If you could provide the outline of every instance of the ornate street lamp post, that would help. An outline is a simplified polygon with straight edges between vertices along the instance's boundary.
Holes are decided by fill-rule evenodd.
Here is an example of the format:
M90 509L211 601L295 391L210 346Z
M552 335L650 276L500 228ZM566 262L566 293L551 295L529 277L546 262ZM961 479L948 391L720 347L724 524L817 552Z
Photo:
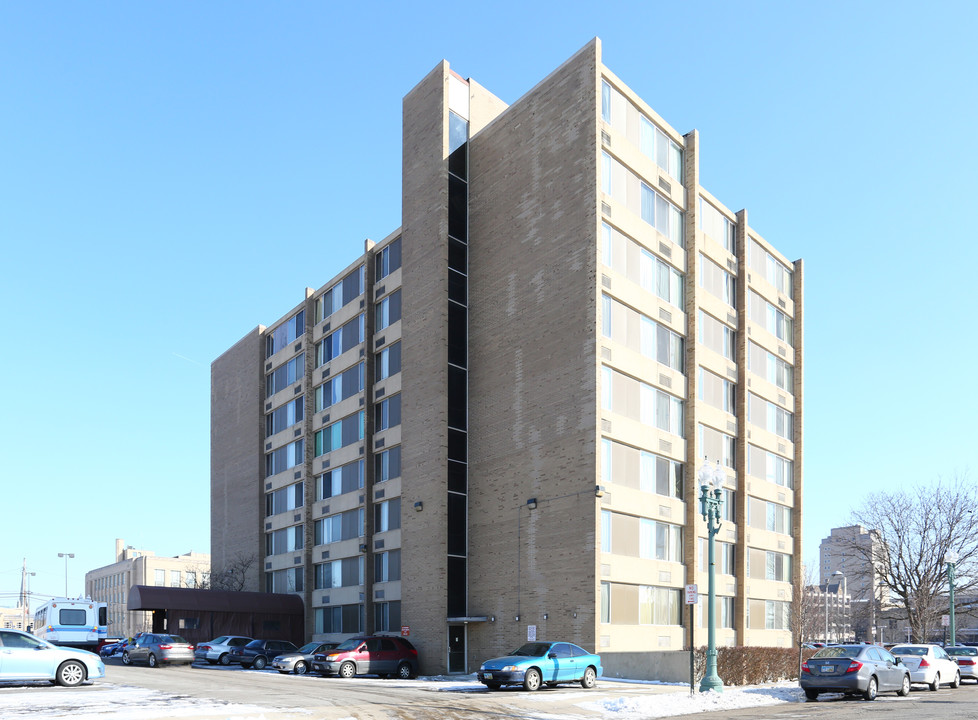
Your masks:
M952 550L945 553L945 559L947 563L947 570L949 585L949 641L952 646L956 644L955 607L954 595L955 565L959 561L959 556L957 552Z
M700 692L713 691L722 692L723 684L717 673L717 653L715 637L716 620L715 613L715 547L714 539L720 528L722 499L721 491L726 475L718 461L714 467L704 464L698 475L701 488L700 504L702 517L707 524L708 534L708 605L707 609L708 633L708 642L706 656L706 671L700 685Z

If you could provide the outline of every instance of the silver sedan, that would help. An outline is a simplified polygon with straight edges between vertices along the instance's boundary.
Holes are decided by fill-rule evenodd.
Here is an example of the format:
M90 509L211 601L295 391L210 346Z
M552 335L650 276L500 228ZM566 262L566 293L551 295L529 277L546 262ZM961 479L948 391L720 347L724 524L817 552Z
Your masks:
M271 664L273 668L284 674L290 673L301 674L307 673L312 663L313 656L317 653L324 653L336 647L338 643L332 642L311 642L301 647L296 651L282 654L275 657Z

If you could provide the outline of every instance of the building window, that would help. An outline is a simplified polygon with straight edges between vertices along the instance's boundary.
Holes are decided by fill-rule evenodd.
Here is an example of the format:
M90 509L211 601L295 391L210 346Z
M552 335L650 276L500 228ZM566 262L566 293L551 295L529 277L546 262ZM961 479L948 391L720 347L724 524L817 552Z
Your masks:
M645 625L681 625L682 598L680 589L645 586L639 586L639 623Z
M765 501L758 498L750 497L747 509L748 513L747 522L750 527L763 529L785 535L792 535L792 508L778 503Z
M376 304L376 318L375 327L376 331L380 331L397 322L401 319L401 291L397 290Z
M683 463L645 451L640 451L640 489L644 492L653 493L664 496L683 499Z
M165 586L165 570L158 569L154 571L154 586Z
M363 489L364 485L364 461L361 460L332 469L316 477L316 501Z
M272 372L266 375L266 397L269 397L302 379L304 370L304 353L301 353L277 368Z
M750 311L750 320L758 324L772 334L779 340L789 345L793 344L793 319L755 292L751 290L749 307Z
M353 444L362 440L364 435L364 421L365 413L361 411L344 418L316 432L314 436L315 448L315 456L317 457L337 449Z
M786 630L790 628L790 603L779 601L765 601L765 629Z
M610 84L606 81L602 79L601 94L601 105L602 119L606 122L610 123L612 118L611 111L611 104L612 90Z
M374 557L375 570L374 577L374 582L384 582L397 581L401 579L401 551L397 549L375 554Z
M707 235L720 244L730 253L736 253L736 224L728 218L716 208L702 197L699 197L699 228Z
M699 282L701 287L730 306L736 309L736 278L713 261L700 253L699 258Z
M351 634L362 633L364 629L364 604L351 604L353 605L332 606L315 609L315 633L320 634L332 633L337 634Z
M332 378L316 388L315 393L315 412L319 412L333 405L358 394L363 391L364 381L364 363L360 363Z
M763 478L772 483L793 490L793 465L792 461L753 445L748 445L748 464L747 471L750 475Z
M750 237L750 250L749 261L751 268L760 271L768 281L781 293L793 298L792 272L786 265L778 260L755 240Z
M729 360L735 360L736 335L734 330L712 316L700 310L698 328L699 341L712 350Z
M266 357L270 357L277 352L296 340L305 333L304 316L304 311L299 311L298 313L277 327L266 335Z
M675 525L642 518L640 522L640 557L675 562L682 562L682 526Z
M364 584L363 570L365 561L363 555L358 557L344 558L325 563L315 565L314 572L315 589L327 589L343 587L356 587Z
M749 392L748 397L747 417L748 421L786 440L792 440L793 414L774 403Z
M605 510L601 510L601 552L612 553L612 512Z
M610 623L611 590L610 582L601 582L601 592L600 623Z
M378 281L386 277L392 272L401 267L401 238L397 238L376 253L375 258L375 280Z
M196 571L186 571L185 575L185 579L186 587L193 588L198 588L198 576Z
M401 626L401 601L392 601L390 602L381 602L375 604L375 632L396 632L400 630Z
M294 526L266 533L265 537L266 541L266 556L276 555L301 550L303 547L304 534L302 525Z
M178 570L170 570L170 587L181 587L181 572Z
M269 593L278 593L303 592L303 580L302 567L268 572L265 575L265 591Z
M747 355L748 363L748 370L759 375L786 392L793 393L793 368L789 363L753 342L750 342Z
M718 461L725 467L734 468L736 459L735 448L735 438L712 428L699 424L697 427L699 435L699 442L702 453L710 462Z
M349 511L329 516L316 521L314 525L314 542L316 546L364 536L364 508L358 508Z
M401 446L396 446L375 454L374 458L375 464L375 473L374 482L379 483L401 476Z
M639 352L646 357L679 372L684 374L684 338L678 334L641 313L623 304L607 295L602 295L602 331L604 336L633 350Z
M396 394L380 402L375 404L375 432L380 432L400 424L401 420L401 399L400 394Z
M684 233L683 212L662 195L650 186L643 182L641 186L641 217L661 234L668 238L678 246L684 247Z
M708 405L732 414L736 412L735 400L736 396L736 384L699 366L698 371L699 380L698 385L698 397Z
M663 391L604 366L602 366L602 408L682 437L683 427L684 401ZM634 400L637 394L639 401L637 408Z
M321 340L316 346L316 365L318 368L361 344L364 339L364 315L362 314L348 322Z
M401 345L399 340L376 354L375 369L375 381L379 382L384 379L401 371Z
M304 402L303 395L293 400L266 414L266 436L271 436L298 423L302 422L303 418Z
M684 307L683 276L681 272L643 248L640 257L640 282L641 286L661 299L680 309Z
M378 533L401 528L401 518L400 514L401 504L401 498L393 498L389 500L374 504L374 532Z
M291 468L303 462L304 441L300 439L283 447L266 454L266 476L270 476Z
M304 494L304 483L299 482L269 493L265 493L266 517L280 513L294 510L303 506Z
M317 298L315 306L315 323L321 322L363 293L365 266L361 266Z

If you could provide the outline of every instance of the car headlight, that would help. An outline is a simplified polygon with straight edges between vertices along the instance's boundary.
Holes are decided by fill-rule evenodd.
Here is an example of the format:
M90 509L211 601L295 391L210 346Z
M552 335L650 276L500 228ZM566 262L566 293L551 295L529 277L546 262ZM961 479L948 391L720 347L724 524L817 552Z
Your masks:
M331 654L326 656L325 661L334 661L340 656L337 654Z
M507 665L500 670L503 672L517 672L521 670L520 666L514 665Z

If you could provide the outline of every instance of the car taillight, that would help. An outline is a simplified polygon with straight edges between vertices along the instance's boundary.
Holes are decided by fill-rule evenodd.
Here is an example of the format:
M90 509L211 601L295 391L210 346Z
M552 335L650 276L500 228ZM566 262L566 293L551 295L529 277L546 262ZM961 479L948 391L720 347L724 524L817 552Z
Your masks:
M801 664L801 669L803 673L810 673L809 663L806 661Z
M920 668L929 667L929 663L925 657L922 657L919 666Z
M162 650L168 650L172 649L172 645L166 644L162 644L158 647Z
M974 665L976 664L975 660L968 658L962 658L957 661L961 665Z
M188 645L188 650L194 650L194 646L192 645Z
M852 660L849 666L846 670L846 673L856 672L862 667L862 663L854 660Z
M201 645L197 647L199 648L198 649L206 651L208 651L212 648L208 645Z

